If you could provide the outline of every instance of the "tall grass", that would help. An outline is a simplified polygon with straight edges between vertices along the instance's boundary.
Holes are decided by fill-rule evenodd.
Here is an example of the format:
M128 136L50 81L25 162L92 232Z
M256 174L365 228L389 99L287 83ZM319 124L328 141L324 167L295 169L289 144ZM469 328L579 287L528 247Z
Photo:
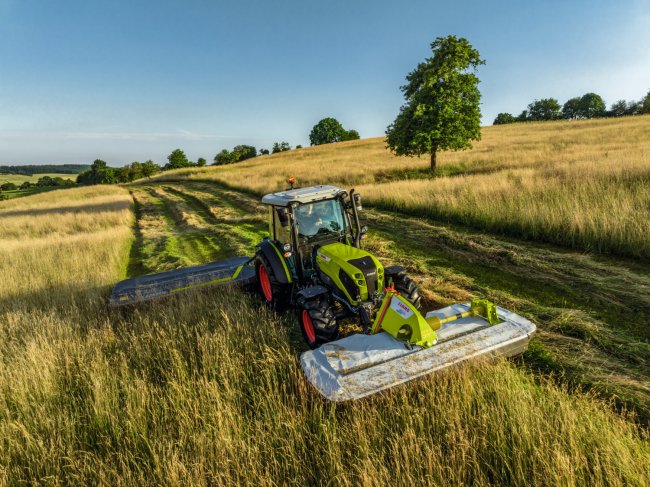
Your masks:
M618 166L596 165L587 162L546 166L542 169L516 169L496 173L414 181L402 181L363 186L358 189L367 195L367 201L379 207L472 225L489 230L580 248L648 258L650 252L650 161L645 160Z
M297 359L302 347L292 322L266 311L254 298L218 288L124 311L110 311L105 303L109 285L119 279L131 239L131 211L114 203L129 201L126 192L115 188L58 191L50 202L28 198L12 203L11 211L26 222L23 235L15 227L0 242L0 357L0 477L5 484L40 482L53 484L278 485L289 484L392 485L396 484L475 485L644 485L650 475L648 435L625 417L612 413L608 406L586 395L575 395L508 362L480 363L436 375L361 401L339 405L326 402L305 381ZM70 231L81 220L69 219L64 207L95 214L106 226L88 222L88 230ZM67 229L49 238L38 226L51 224L40 219L46 210Z

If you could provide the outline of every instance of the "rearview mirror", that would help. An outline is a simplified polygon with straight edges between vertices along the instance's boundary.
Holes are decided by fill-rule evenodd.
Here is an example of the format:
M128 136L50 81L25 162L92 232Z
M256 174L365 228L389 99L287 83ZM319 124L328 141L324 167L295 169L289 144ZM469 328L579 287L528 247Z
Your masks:
M289 218L288 213L286 208L282 207L278 207L276 210L278 217L279 220L282 227L287 227L289 224Z
M361 211L362 209L361 199L361 195L357 193L355 193L354 196L354 203L358 211Z

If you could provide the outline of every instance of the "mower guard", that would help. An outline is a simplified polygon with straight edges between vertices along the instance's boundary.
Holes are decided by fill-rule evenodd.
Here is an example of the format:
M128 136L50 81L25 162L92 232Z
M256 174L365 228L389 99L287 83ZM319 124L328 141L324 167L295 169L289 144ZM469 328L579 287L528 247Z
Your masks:
M524 352L536 329L535 325L525 318L497 306L498 324L491 325L481 316L470 316L443 325L436 333L438 341L434 346L427 348L414 347L410 348L384 331L374 335L355 334L323 345L317 349L301 354L301 365L309 381L326 398L333 401L342 401L358 399L468 360L489 355L513 356ZM426 317L433 316L444 318L470 310L470 303L453 305L442 309L427 313Z
M244 285L252 284L255 280L255 271L253 267L247 264L252 260L244 255L206 264L128 279L117 283L109 299L109 304L115 307L134 304L188 290L210 285L233 283Z

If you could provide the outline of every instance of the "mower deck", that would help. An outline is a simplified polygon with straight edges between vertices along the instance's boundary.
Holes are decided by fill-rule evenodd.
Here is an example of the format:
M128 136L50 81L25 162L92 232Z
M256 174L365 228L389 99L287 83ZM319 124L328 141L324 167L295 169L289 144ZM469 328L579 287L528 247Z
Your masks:
M109 300L110 306L123 306L141 302L204 286L237 282L242 285L247 285L255 282L255 270L246 264L250 261L250 257L240 256L211 263L149 275L142 276L122 281L115 286Z
M410 350L404 343L384 332L373 335L355 334L301 354L301 365L308 379L321 394L331 401L343 401L360 398L465 361L488 355L514 356L526 350L529 341L536 329L535 324L518 315L497 306L500 323L491 325L480 316L467 317L444 325L436 332L438 339L437 344L429 348L414 347ZM467 311L470 307L469 303L453 305L427 314L443 318Z

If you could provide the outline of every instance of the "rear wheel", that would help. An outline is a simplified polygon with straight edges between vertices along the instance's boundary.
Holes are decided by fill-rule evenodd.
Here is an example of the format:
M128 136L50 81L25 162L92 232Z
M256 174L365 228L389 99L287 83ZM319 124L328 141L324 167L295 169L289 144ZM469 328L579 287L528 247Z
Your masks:
M266 305L279 312L286 310L290 306L291 285L278 282L270 264L263 255L258 255L255 262L256 272L259 290L261 296Z
M404 272L389 275L389 277L393 279L394 288L419 311L421 308L421 296L420 296L417 284Z
M335 340L338 336L338 324L332 308L326 296L321 298L305 302L298 306L297 311L297 316L303 337L308 346L313 349L325 343Z

